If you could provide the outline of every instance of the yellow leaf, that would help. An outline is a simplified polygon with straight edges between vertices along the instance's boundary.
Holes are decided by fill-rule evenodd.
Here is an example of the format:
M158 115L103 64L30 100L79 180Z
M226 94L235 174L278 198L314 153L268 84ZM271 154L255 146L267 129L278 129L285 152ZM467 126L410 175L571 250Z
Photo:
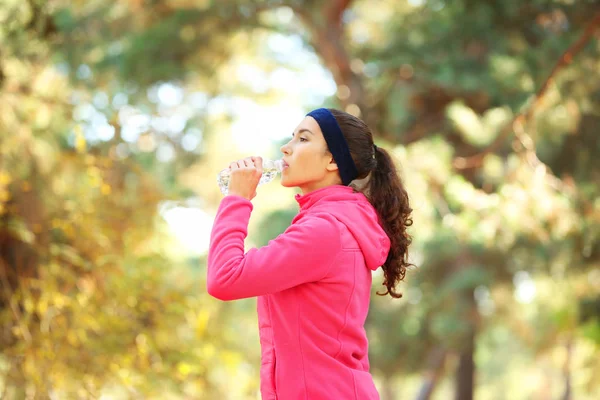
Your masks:
M0 171L0 185L8 185L12 180L9 174L8 173L4 171Z
M191 371L191 366L188 364L184 362L180 362L177 367L178 371L184 376L188 376Z
M28 297L23 301L23 305L25 309L28 313L32 313L34 310L34 304L33 300L29 297Z
M84 153L86 150L86 140L84 135L83 134L81 127L79 125L75 127L75 148L78 153Z
M48 308L48 303L46 298L41 298L38 302L37 306L37 310L40 315L44 315L46 312Z
M197 318L196 327L196 334L200 337L202 337L205 331L210 314L209 311L204 309L205 310L200 310L199 314Z
M0 190L0 202L5 203L10 199L10 193L6 190Z
M67 341L72 345L77 345L79 341L78 340L77 336L73 331L69 331L67 335Z

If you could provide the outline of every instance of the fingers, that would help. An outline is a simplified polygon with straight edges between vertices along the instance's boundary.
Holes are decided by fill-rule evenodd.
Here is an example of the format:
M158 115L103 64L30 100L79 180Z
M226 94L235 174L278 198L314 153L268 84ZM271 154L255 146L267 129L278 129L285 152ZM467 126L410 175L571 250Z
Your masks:
M247 168L249 167L253 167L253 163L251 161L247 161L250 159L240 159L242 160L235 161L231 163L230 162L229 168L230 170Z
M262 157L258 156L252 156L254 157L250 157L250 158L255 166L258 168L258 167L262 167L263 161Z
M230 170L242 168L255 168L262 173L262 165L263 161L261 156L256 157L252 156L254 157L249 157L233 162L228 165Z
M248 157L241 160L243 163L243 164L245 167L250 168L255 166L253 161L252 157Z
M251 157L252 161L253 161L254 165L261 174L262 174L263 170L263 161L262 157L258 156L254 156L256 157Z
M262 173L262 159L259 157L248 157L231 163L230 163L229 168L231 172L231 177L229 183L229 194L236 195L252 200L257 195L256 188L260 181Z

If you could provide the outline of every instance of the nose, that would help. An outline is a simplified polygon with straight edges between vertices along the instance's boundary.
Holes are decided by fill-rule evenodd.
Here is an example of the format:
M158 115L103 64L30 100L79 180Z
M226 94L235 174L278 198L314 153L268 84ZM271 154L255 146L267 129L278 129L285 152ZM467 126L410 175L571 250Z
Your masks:
M281 146L280 150L284 155L288 155L292 154L290 152L289 143L282 146Z

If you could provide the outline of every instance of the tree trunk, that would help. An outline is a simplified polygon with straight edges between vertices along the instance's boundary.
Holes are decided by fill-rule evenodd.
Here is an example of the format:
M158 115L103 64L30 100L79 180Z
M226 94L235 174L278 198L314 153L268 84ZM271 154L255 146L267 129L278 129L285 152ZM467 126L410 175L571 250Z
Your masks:
M459 365L456 374L456 391L455 400L472 400L474 391L474 381L475 367L474 362L475 340L475 328L471 326L469 334L465 335L465 341L464 346L459 355Z
M431 397L442 373L447 353L445 349L441 347L437 347L429 354L428 367L424 375L424 381L415 400L429 400Z
M570 338L566 345L567 354L564 366L563 371L565 382L565 389L561 400L572 400L572 388L570 368L571 361L573 349L573 342Z
M352 5L350 0L336 0L328 2L323 2L323 6L315 12L325 17L317 18L305 9L296 6L294 10L305 25L311 36L309 41L327 69L331 72L338 89L342 89L338 97L343 110L356 115L362 119L378 136L383 137L384 133L375 131L379 124L379 118L372 113L367 101L368 94L360 74L353 70L351 55L345 45L343 18L344 11Z
M459 362L455 377L455 400L473 400L474 396L475 376L475 370L474 357L477 329L480 318L475 298L474 288L466 287L458 293L458 300L464 310L464 321L467 325L465 333L457 350L459 353ZM471 255L465 251L458 255L455 261L454 270L459 274L473 267L473 260Z
M382 394L381 399L384 400L393 400L396 398L395 395L392 384L392 377L390 376L386 376L383 381L382 386Z

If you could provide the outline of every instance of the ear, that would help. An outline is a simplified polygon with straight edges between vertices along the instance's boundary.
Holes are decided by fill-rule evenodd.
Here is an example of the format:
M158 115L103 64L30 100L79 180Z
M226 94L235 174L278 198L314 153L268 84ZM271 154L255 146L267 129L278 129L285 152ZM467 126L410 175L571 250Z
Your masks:
M330 160L326 168L329 171L334 172L332 171L336 171L339 169L337 164L334 159L332 155L330 158Z

